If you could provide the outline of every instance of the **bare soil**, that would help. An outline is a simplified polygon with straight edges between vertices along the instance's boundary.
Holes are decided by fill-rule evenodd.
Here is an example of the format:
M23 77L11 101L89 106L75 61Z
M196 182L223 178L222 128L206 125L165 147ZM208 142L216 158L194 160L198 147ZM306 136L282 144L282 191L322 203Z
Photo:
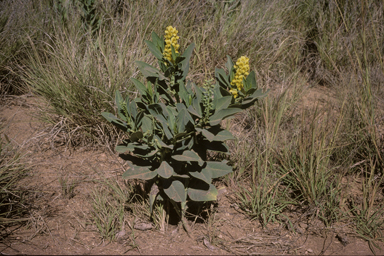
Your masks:
M55 138L52 134L52 127L46 125L36 118L38 99L24 95L5 102L0 107L0 122L6 126L4 134L8 136L14 144L19 146L25 155L23 161L30 170L29 175L21 181L20 187L29 191L30 205L30 221L20 226L9 227L0 241L0 254L6 255L13 254L141 254L149 255L168 254L220 255L233 254L260 254L353 255L371 255L372 253L366 241L354 235L350 223L340 223L331 228L326 228L321 222L297 216L295 212L287 213L293 222L295 231L287 225L273 224L263 230L259 223L239 211L231 188L220 186L221 194L209 216L197 223L190 222L195 239L191 239L183 230L174 225L168 225L164 233L155 228L145 231L134 229L135 222L149 220L140 220L127 211L123 230L119 231L120 237L114 241L109 242L102 239L92 218L92 194L98 180L108 177L119 179L124 170L124 162L115 154L106 149L83 148L72 150L54 143ZM76 183L72 196L66 196L60 180L63 176ZM316 97L317 90L313 90L310 97ZM384 252L376 250L377 255ZM378 244L383 248L383 244Z

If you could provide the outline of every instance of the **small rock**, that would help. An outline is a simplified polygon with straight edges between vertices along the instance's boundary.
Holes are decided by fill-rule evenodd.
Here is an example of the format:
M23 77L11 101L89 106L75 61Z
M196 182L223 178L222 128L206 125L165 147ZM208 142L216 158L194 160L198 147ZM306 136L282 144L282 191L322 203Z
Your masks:
M312 253L313 253L313 250L311 249L307 249L305 253L305 254Z
M204 238L203 241L204 245L209 249L212 250L216 250L217 248L215 246L211 245L209 241L207 240L209 239Z
M123 230L121 231L117 233L116 232L115 238L118 239L124 237L126 234L125 230Z
M151 230L153 228L153 224L152 223L148 223L142 222L141 223L137 223L134 225L134 229L140 230L142 231Z

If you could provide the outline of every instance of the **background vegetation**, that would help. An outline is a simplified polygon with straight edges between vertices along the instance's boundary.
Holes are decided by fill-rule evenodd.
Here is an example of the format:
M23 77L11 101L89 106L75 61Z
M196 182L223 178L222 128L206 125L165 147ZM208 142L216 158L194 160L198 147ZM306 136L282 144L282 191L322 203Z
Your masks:
M230 160L237 170L223 180L235 193L235 201L243 211L266 226L273 221L284 223L291 228L296 228L289 216L300 214L311 220L319 219L328 227L340 222L347 222L362 237L375 247L375 241L382 239L383 210L384 104L384 2L376 0L351 1L347 0L204 0L200 1L174 0L111 0L5 0L0 2L0 74L1 96L30 92L49 102L50 108L41 110L43 119L58 126L63 142L70 146L87 145L105 145L113 147L121 135L99 115L103 111L114 112L114 93L118 88L124 95L137 96L129 78L142 79L134 62L139 60L156 65L144 43L153 30L160 36L169 24L179 29L181 49L195 41L196 46L191 63L190 78L200 83L213 77L215 67L224 67L227 54L236 59L244 54L250 58L251 70L255 70L259 87L271 90L269 96L250 110L225 125L237 136L237 140L229 143L231 148Z

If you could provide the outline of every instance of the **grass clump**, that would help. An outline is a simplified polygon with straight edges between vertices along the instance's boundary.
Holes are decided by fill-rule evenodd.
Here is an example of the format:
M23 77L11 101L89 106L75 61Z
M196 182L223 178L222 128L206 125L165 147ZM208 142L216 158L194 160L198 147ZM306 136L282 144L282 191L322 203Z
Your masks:
M29 0L27 1L1 1L0 4L0 95L19 95L28 91L29 89L21 78L21 72L20 67L24 66L31 48L28 43L28 39L39 45L46 35L50 31L50 27L46 10L48 8L47 1L37 1Z
M114 97L116 89L131 100L137 97L137 91L129 81L132 78L143 80L134 62L140 60L153 65L156 61L150 54L144 42L153 30L160 35L170 23L179 29L182 40L180 48L184 49L192 42L196 43L192 56L188 78L200 84L213 77L214 67L224 67L227 54L232 57L246 55L251 60L250 69L255 70L258 86L272 91L266 99L227 124L238 140L228 143L235 172L225 179L237 193L236 201L241 209L252 218L259 220L266 229L272 221L283 222L290 216L299 215L321 220L325 227L330 228L339 222L353 223L351 229L369 242L373 249L382 238L383 216L382 202L384 142L383 112L384 106L384 67L383 63L384 29L383 2L372 0L361 1L329 0L285 1L281 0L193 1L149 1L90 1L89 8L81 9L81 1L25 1L25 5L6 0L0 2L0 81L2 90L13 93L11 86L27 84L29 89L46 100L50 107L41 110L47 121L58 125L65 143L75 145L116 144L118 132L102 118L101 112L114 112ZM94 199L96 205L113 204L96 193ZM113 232L105 225L105 236L110 237ZM15 19L25 11L29 14L25 18ZM97 217L113 215L115 213L101 213ZM156 220L162 223L163 216L158 215ZM357 184L347 183L351 179L356 180ZM114 218L115 223L119 223L119 217ZM51 3L62 3L55 7ZM352 191L351 186L360 188ZM120 210L114 216L120 216Z
M116 181L112 181L108 179L103 179L98 185L98 189L94 189L92 196L92 218L99 232L103 239L110 240L115 239L116 234L124 229L125 215L125 207L129 200L129 195L131 191L125 188L120 184Z
M24 200L24 192L18 188L17 184L26 174L27 170L20 162L21 155L17 151L12 145L5 134L0 137L0 225L2 232L0 233L1 237L6 236L6 228L10 225L28 220L25 216L27 209Z

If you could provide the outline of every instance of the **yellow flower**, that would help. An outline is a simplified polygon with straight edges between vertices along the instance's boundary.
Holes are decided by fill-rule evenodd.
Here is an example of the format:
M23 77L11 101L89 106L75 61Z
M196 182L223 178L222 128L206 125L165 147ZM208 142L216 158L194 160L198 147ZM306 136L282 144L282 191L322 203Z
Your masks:
M174 48L176 53L178 53L178 50L180 46L177 42L178 42L179 36L177 36L178 31L174 27L170 26L169 25L166 29L165 34L165 44L166 42L165 48L163 54L164 58L168 59L169 61L174 62L174 60L172 59L172 55L171 44Z
M236 65L234 65L235 72L235 76L233 80L231 81L231 85L235 86L238 90L241 90L243 87L243 79L247 79L246 78L249 74L250 69L249 64L249 58L246 57L246 56L242 56L237 60Z
M238 93L237 89L232 89L228 91L235 97L233 98L237 98L238 94Z

